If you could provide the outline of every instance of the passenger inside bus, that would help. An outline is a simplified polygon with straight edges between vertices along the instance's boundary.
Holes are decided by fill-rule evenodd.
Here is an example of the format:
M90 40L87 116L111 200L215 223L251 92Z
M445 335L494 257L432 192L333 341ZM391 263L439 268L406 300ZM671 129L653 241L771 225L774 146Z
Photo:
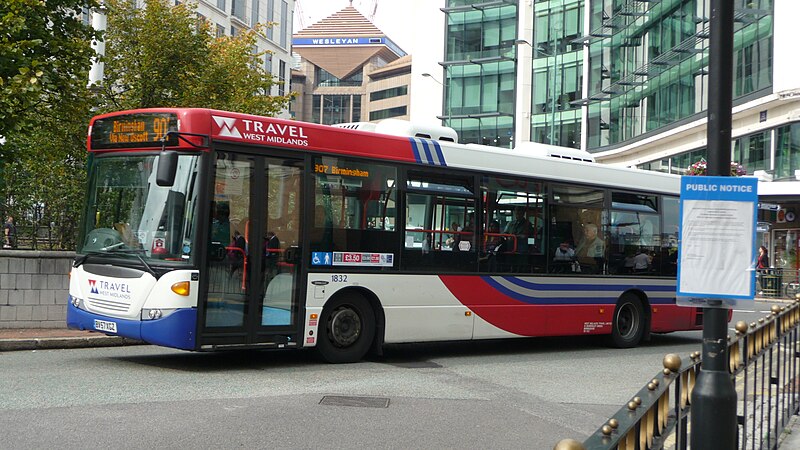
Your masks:
M581 272L596 273L601 273L603 265L605 252L605 243L598 235L598 228L596 224L592 223L586 223L583 227L584 235L576 250L576 256L580 265Z

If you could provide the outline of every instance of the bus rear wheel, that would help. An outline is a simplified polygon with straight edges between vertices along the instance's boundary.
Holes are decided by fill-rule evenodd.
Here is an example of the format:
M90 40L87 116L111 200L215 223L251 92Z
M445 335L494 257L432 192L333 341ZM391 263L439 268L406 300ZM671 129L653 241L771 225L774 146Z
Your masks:
M630 294L626 294L619 301L615 309L612 324L612 329L611 340L614 347L621 348L631 348L637 346L641 341L645 331L645 320L642 302L634 295Z
M375 317L371 307L365 298L357 295L349 295L335 299L323 309L320 322L317 349L322 359L330 363L350 363L359 361L366 355L372 343L375 333Z

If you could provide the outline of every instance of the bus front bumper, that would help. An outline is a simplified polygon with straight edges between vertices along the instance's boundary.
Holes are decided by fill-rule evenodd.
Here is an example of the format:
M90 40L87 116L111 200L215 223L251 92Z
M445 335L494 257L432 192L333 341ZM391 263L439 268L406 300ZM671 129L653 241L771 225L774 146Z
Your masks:
M121 319L92 313L76 307L69 301L67 307L67 326L71 329L97 331L113 336L118 336L140 340L151 344L187 350L195 350L196 338L197 310L193 308L178 309L167 317L153 320L139 320Z

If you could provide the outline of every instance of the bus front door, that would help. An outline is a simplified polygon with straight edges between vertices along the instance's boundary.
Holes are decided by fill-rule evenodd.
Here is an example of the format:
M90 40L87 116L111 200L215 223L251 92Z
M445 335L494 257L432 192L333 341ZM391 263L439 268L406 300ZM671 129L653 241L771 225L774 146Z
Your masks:
M208 254L205 271L208 282L203 302L199 341L201 346L220 345L289 344L295 338L299 301L299 267L295 267L294 257L302 247L300 227L302 208L303 164L299 160L262 157L232 153L218 152L216 156Z
M303 166L301 161L283 159L265 158L264 194L258 197L260 216L264 218L259 229L261 257L259 272L254 278L259 284L253 287L255 296L254 301L253 327L255 342L271 342L282 337L289 337L296 329L299 299L299 283L300 269L297 257L302 247L301 237Z

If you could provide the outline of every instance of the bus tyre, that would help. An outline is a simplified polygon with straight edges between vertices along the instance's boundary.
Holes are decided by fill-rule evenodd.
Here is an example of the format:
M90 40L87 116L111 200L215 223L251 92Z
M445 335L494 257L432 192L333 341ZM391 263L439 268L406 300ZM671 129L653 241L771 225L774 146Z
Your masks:
M621 348L631 348L637 346L643 337L645 330L645 320L643 307L641 301L635 295L629 294L625 294L618 302L615 309L612 321L612 329L611 340L614 347Z
M322 359L330 363L350 363L360 361L367 353L372 343L375 333L375 316L367 300L356 294L335 299L324 308L321 316L317 347L319 353Z

